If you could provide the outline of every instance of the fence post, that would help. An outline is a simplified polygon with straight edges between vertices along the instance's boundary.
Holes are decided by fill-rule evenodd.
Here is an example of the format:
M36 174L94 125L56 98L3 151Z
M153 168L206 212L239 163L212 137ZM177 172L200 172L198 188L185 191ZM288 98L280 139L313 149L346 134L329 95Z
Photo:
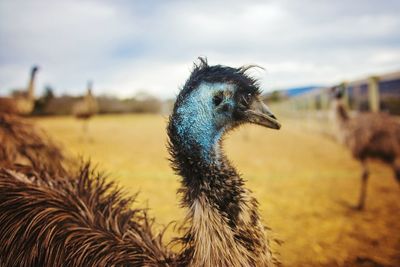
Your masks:
M371 76L368 80L368 92L369 108L371 112L379 112L380 110L380 106L379 87L379 78L375 76Z
M345 106L345 107L349 108L349 100L348 83L345 81L344 81L339 85L342 89L343 93L343 103Z

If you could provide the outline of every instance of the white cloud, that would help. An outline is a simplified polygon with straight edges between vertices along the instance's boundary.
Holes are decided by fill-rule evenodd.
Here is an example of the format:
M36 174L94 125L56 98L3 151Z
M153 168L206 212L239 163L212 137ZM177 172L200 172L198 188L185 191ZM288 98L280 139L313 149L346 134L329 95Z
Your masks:
M128 96L143 90L165 97L174 95L188 76L193 61L199 55L208 56L211 64L224 64L238 66L243 64L254 63L264 66L268 71L255 73L267 89L308 84L330 83L376 72L390 71L400 68L400 19L396 12L400 6L399 1L313 1L309 0L289 1L228 1L224 2L206 1L197 2L181 1L100 1L2 0L0 7L0 90L25 86L30 66L36 63L42 67L38 77L38 89L49 83L60 93L81 93L88 79L93 79L97 92Z

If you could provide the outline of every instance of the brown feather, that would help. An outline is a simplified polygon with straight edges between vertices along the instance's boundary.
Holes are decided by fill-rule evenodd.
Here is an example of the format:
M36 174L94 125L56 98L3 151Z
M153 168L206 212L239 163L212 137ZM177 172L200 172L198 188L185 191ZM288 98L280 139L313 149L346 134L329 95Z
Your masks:
M68 179L58 179L49 181L40 177L33 179L7 169L0 169L0 245L0 262L5 266L171 266L174 255L162 245L161 235L153 233L152 227L153 221L143 209L130 209L134 199L123 197L121 191L116 188L113 183L107 182L103 176L94 172L87 163L75 176Z
M26 173L30 168L30 170L44 175L53 176L57 174L60 176L66 173L68 168L72 166L73 161L65 156L58 145L57 145L41 130L25 119L19 117L11 114L0 113L0 167L13 169L17 168L19 169L24 168Z

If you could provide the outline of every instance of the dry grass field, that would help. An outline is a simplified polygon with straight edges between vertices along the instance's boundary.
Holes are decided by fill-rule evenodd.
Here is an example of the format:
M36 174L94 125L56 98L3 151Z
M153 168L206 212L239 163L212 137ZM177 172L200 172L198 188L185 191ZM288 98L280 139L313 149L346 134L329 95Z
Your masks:
M279 252L284 266L400 266L400 188L396 183L391 170L377 161L372 164L372 173L368 189L367 206L365 212L356 212L349 207L357 202L360 177L360 168L347 151L335 142L302 127L302 121L282 120L283 127L279 132L255 126L245 127L236 131L226 138L225 145L228 156L241 172L260 203L262 216L265 223L272 228L275 236L284 242L280 245L274 244L274 250ZM89 158L98 165L99 169L106 170L110 178L116 180L129 193L140 191L139 204L148 207L160 226L174 220L182 220L184 211L179 208L179 198L176 194L179 178L173 174L169 166L165 130L167 118L155 115L126 115L122 116L98 116L91 121L89 127L91 141L82 139L81 123L70 117L44 118L35 119L50 135L61 143L72 154ZM178 234L170 227L165 239Z

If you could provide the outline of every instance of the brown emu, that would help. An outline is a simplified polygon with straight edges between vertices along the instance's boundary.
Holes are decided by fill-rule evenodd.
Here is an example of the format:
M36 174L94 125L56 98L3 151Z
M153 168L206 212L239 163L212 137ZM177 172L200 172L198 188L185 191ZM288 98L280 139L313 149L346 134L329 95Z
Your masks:
M88 82L86 95L79 101L73 106L73 112L76 118L83 121L83 132L87 132L88 128L88 122L98 111L98 104L95 97L93 96L92 91L92 83Z
M381 113L367 113L359 114L351 119L342 100L343 96L343 89L339 87L333 89L335 97L334 105L335 115L339 128L339 140L345 144L351 151L354 158L360 162L362 167L360 195L356 208L360 210L364 208L365 204L367 184L369 174L369 170L367 164L367 160L373 158L381 160L393 168L396 179L400 184L400 124L392 118L389 114Z
M129 208L131 200L124 198L114 186L85 166L79 172L68 174L69 179L55 179L49 176L32 177L3 168L0 172L0 245L0 263L4 266L228 266L273 266L276 262L271 253L267 237L258 212L258 203L244 185L244 181L226 157L222 149L221 139L226 132L244 123L252 123L279 130L280 125L274 116L260 99L258 86L255 80L245 73L248 67L233 68L219 65L210 66L201 58L178 96L168 126L169 146L173 168L182 178L182 204L188 210L183 228L184 236L176 240L182 249L180 253L172 253L161 241L161 235L155 235L151 228L152 222L144 210Z
M10 113L22 115L28 115L33 111L34 107L35 100L34 95L36 74L39 68L36 66L32 67L29 81L28 86L25 90L18 91L14 92L13 97L0 97L0 113Z

